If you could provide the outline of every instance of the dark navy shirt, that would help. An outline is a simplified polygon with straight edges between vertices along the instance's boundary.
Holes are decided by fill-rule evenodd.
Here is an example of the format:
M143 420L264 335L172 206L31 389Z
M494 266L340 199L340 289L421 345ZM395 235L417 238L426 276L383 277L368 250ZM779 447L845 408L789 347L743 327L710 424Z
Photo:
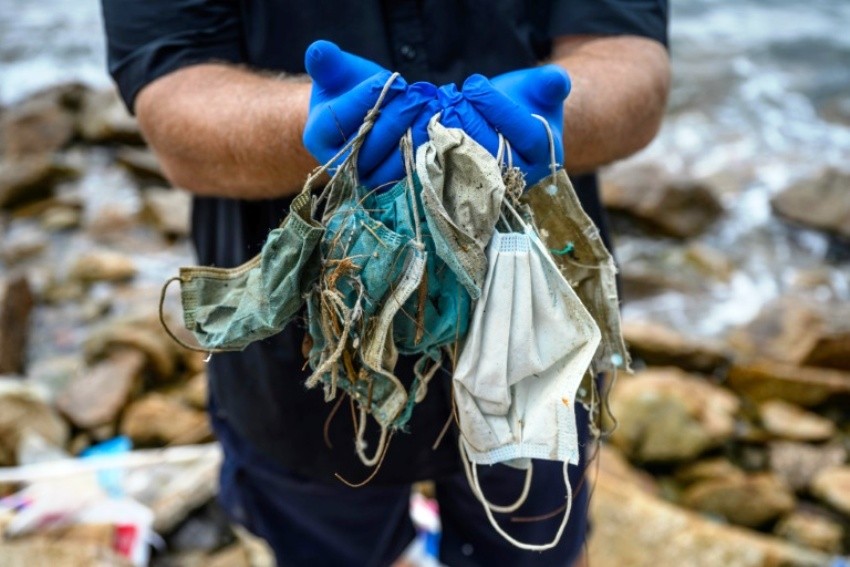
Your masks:
M358 1L310 0L101 0L108 40L109 69L131 111L138 91L149 82L176 69L196 63L216 61L236 63L263 70L302 73L305 48L316 39L326 39L401 74L410 82L461 83L472 73L494 75L535 65L549 56L553 38L565 35L628 34L653 38L666 45L667 0L364 0ZM345 406L328 426L331 448L324 442L323 427L333 404L325 403L320 389L308 391L302 386L306 377L302 349L303 321L291 324L279 335L252 345L243 352L214 355L208 366L214 409L245 442L301 475L330 479L336 471L354 482L369 474L354 454L352 420ZM279 224L288 209L288 199L248 201L217 198L194 198L193 235L200 264L230 267L243 263L259 252L268 232ZM395 435L377 482L408 482L458 471L456 442L451 433L436 450L431 449L450 412L450 376L446 373L433 379L427 398L415 408L408 432ZM594 175L573 179L589 216L604 227ZM410 384L410 360L401 359L398 370L401 379Z

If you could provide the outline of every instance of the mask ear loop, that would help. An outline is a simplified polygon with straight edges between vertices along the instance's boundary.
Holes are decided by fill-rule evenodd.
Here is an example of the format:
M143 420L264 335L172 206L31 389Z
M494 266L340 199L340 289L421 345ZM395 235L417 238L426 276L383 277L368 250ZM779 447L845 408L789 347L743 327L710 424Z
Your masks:
M164 305L167 289L175 281L183 281L180 276L176 276L167 280L163 286L161 291L158 309L158 313L160 322L167 335L175 342L183 348L196 352L206 353L207 355L203 362L209 362L212 354L217 353L231 352L231 350L219 348L205 349L196 347L187 343L175 335L168 325L164 315Z
M349 141L332 157L324 164L318 167L311 172L306 181L302 193L311 191L313 183L324 173L328 170L351 149L350 153L336 170L313 205L313 214L321 202L327 198L328 189L347 167L356 168L357 156L366 136L371 130L380 114L381 108L391 86L401 74L395 71L389 78L385 84L375 104L367 113L356 135Z
M483 495L478 477L477 468L473 462L471 465L472 479L471 488L476 496L484 505L484 511L492 527L504 538L513 545L521 549L532 551L542 551L553 548L557 545L561 538L568 522L571 511L573 496L568 474L568 462L565 461L563 465L563 474L566 490L566 506L563 518L553 539L548 543L536 545L521 542L515 539L504 531L495 520L491 506L487 504L487 502ZM465 461L469 459L460 443L462 457Z
M463 441L459 435L459 447L466 477L470 485L474 487L473 492L478 500L487 508L498 513L512 513L521 507L527 499L530 489L533 473L533 464L527 468L523 487L521 493L518 498L514 503L502 506L496 505L490 502L484 497L483 492L477 482L477 465L470 460Z
M363 464L368 467L376 466L382 459L386 447L389 429L382 424L380 437L375 452L371 458L367 457L365 453L365 449L366 445L365 438L366 423L368 418L368 414L365 407L361 405L359 413L358 427L356 432L355 447L358 456Z
M533 117L541 121L546 130L549 141L550 157L550 170L553 178L556 176L559 165L556 160L555 141L551 127L546 119L540 115L536 114L532 114Z

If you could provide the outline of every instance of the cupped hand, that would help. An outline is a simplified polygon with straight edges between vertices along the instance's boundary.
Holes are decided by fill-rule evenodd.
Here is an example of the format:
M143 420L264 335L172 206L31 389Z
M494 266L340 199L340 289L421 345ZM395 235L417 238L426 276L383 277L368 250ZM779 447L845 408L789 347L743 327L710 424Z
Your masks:
M555 160L558 164L563 164L563 104L570 91L571 84L567 72L557 65L547 65L539 67L515 71L500 75L490 80L481 75L472 75L464 82L462 95L481 116L511 144L514 165L524 171L528 187L532 185L549 174L551 160L550 139L545 127L533 114L541 115L548 122L554 138ZM490 137L488 133L479 143L492 152Z
M320 163L325 163L335 156L358 131L369 111L374 107L392 74L375 63L342 50L330 41L316 41L308 48L305 55L305 66L313 81L309 113L303 137L304 145ZM359 151L357 166L361 183L368 187L375 187L401 179L404 175L404 169L398 142L415 121L422 122L422 115L429 106L434 110L437 88L429 83L416 83L409 85L398 76L389 87L377 119Z

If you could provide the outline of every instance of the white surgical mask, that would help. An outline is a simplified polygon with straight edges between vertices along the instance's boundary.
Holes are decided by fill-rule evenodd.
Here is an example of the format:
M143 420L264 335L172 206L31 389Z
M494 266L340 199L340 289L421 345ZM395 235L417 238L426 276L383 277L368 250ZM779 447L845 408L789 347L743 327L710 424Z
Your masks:
M467 337L457 362L453 380L461 437L461 453L473 466L467 468L473 490L482 502L493 527L513 544L525 549L542 550L556 546L568 519L572 494L565 467L579 462L575 409L577 388L589 367L600 341L599 329L532 229L523 223L524 232L495 233L488 247L489 266L481 297L475 307ZM555 539L548 544L530 545L515 541L499 527L492 516L492 511L512 511L521 505L530 483L531 459L563 461L567 494L567 511ZM509 507L497 507L486 501L478 482L476 465L502 463L530 471L520 501Z

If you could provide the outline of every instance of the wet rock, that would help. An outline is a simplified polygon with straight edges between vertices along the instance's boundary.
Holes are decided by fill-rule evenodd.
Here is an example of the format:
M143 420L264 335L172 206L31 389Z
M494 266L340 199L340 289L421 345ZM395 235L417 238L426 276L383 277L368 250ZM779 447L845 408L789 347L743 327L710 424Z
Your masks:
M707 245L697 242L689 245L685 250L685 258L690 262L693 267L707 276L718 281L728 283L735 271L735 266L732 260L720 251Z
M813 480L811 486L811 492L822 501L828 504L846 516L850 518L850 466L837 466L820 471Z
M77 354L72 354L38 359L29 364L27 375L27 382L46 391L48 398L51 402L60 395L67 385L84 367L84 360Z
M671 271L657 269L645 264L638 264L632 265L626 264L620 275L622 290L622 297L624 302L629 302L670 291L674 291L685 294L689 294L699 291L698 287L691 286L690 282Z
M833 422L816 414L804 410L793 404L779 400L769 400L759 405L759 413L762 425L768 432L779 438L795 441L826 441L836 433L836 428Z
M826 552L832 554L839 554L844 536L844 529L841 524L821 514L802 511L796 511L781 520L775 528L774 533L794 544Z
M207 406L208 392L208 384L206 372L201 372L192 377L181 390L181 399L190 406L196 409L205 410Z
M162 183L166 183L165 177L158 160L153 152L147 148L143 148L123 147L116 154L116 161L136 176L148 181Z
M234 544L210 556L208 560L207 567L251 567L248 555L244 547L240 544Z
M137 271L133 260L129 257L119 253L107 250L95 250L83 254L75 260L69 272L69 279L87 283L91 283L101 281L118 282L130 280L134 277Z
M837 234L844 237L850 237L850 201L847 197L847 191L850 186L850 174L833 169L823 170L817 177L804 180L788 188L772 198L771 204L775 213L791 221L807 226Z
M0 259L8 265L13 265L22 261L38 255L44 251L48 245L48 240L45 234L41 231L33 227L26 227L21 229L9 231L6 235L0 247Z
M791 545L777 538L765 536L744 528L721 524L658 499L607 473L603 460L591 503L591 510L594 526L589 545L590 565L597 567L721 567L819 567L829 563L828 556Z
M727 385L737 392L755 401L763 401L777 399L788 401L806 407L819 405L834 395L843 394L850 394L850 372L811 367L799 367L794 365L764 360L757 360L749 363L733 365L728 374Z
M703 232L723 214L723 208L719 200L707 186L691 180L672 178L656 166L649 165L620 171L603 180L601 191L604 205L612 211L626 214L667 236L686 238L697 236Z
M847 451L841 443L832 443L825 445L815 445L792 442L778 441L768 444L768 463L769 469L789 486L798 492L802 492L808 489L816 475L822 470L841 465L847 460Z
M135 203L122 202L118 203L113 202L101 205L96 212L88 211L84 218L84 228L91 237L97 241L107 243L119 242L139 224L138 214L140 209Z
M170 549L180 552L184 551L199 550L208 552L220 549L235 542L235 536L230 526L230 522L226 514L214 500L194 511L167 539Z
M51 277L46 283L41 292L40 301L50 304L59 304L69 302L83 301L86 296L87 287L83 282L77 281L66 281Z
M64 420L31 389L23 385L16 380L0 379L0 466L9 466L17 464L17 455L18 447L24 435L30 432L39 435L51 445L63 447L68 439L68 428Z
M143 191L144 214L161 233L169 238L183 238L189 235L190 223L191 197L188 192L177 189L150 188Z
M44 211L41 216L41 224L44 229L51 232L56 232L73 229L80 227L82 222L82 212L79 207L69 206L53 206Z
M60 149L69 143L75 134L75 118L72 112L63 105L59 97L41 96L27 100L7 110L0 119L0 145L5 148L6 158L17 158L28 155L48 154Z
M131 404L125 412L121 425L121 432L131 438L136 445L148 446L190 444L208 441L211 437L211 429L205 413L188 407L179 401L158 393L151 393Z
M735 430L734 418L739 406L738 400L730 393L698 377L673 368L657 368L644 371L631 378L620 380L611 395L612 412L619 419L619 426L612 436L612 442L634 460L646 462L672 462L692 459L708 449L718 446L730 438Z
M28 342L30 314L34 304L34 299L27 279L23 276L17 276L7 279L0 279L0 375L23 373L26 354L26 346Z
M145 364L145 357L143 353L127 349L112 354L110 357L83 371L72 379L57 400L57 407L73 424L82 429L90 429L114 422L140 383L141 373Z
M707 271L704 266L694 262L689 247L679 246L671 246L668 242L643 238L627 240L618 250L622 264L621 279L624 299L630 301L668 291L674 291L691 295L710 291L712 283L722 283L724 280Z
M242 527L238 525L232 525L234 531L241 545L245 551L250 567L276 567L277 564L272 550L266 541L252 534Z
M692 463L678 468L675 472L675 478L683 484L688 485L700 482L720 480L737 480L745 478L745 472L725 458L713 458Z
M795 505L795 499L792 491L778 478L768 473L748 475L738 475L726 478L700 481L687 488L682 496L681 502L691 508L712 515L721 517L732 523L750 527L757 527L792 511Z
M131 348L142 353L146 356L146 366L157 379L161 381L173 379L176 373L178 356L175 347L157 324L146 320L131 320L125 320L112 321L92 332L86 340L84 346L85 353L88 360L94 360L106 356L115 349Z
M729 334L729 344L744 358L761 356L792 364L818 366L850 370L850 305L845 302L821 303L802 296L788 296L767 304L753 321Z
M729 358L716 343L707 339L693 339L686 337L663 325L647 321L626 321L623 326L623 336L633 356L640 358L650 365L675 366L688 370L708 373L729 363Z
M100 91L89 91L83 99L78 120L78 130L80 135L84 140L95 143L116 142L139 144L144 143L136 121L127 111L114 88Z
M622 453L615 447L607 443L602 443L600 447L599 453L597 457L609 476L616 478L623 483L628 484L652 494L659 494L659 488L657 483L653 476L646 472L631 465Z
M78 174L76 170L53 159L48 156L32 156L24 158L0 161L0 209L11 209L32 201L46 198L50 196L56 183L60 181L74 176Z

